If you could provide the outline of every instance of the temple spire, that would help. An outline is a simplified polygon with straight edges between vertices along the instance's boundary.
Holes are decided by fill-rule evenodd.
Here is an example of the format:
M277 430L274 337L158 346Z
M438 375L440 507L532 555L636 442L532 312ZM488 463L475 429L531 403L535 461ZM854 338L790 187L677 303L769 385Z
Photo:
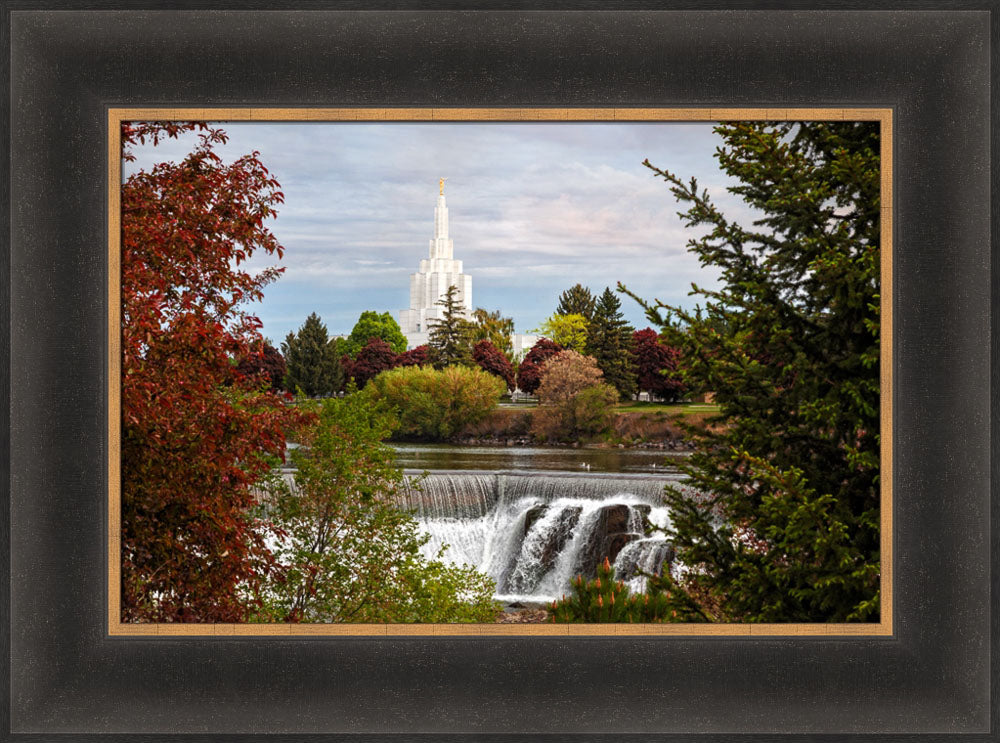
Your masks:
M452 243L449 237L448 210L443 192L443 184L446 179L442 178L439 181L439 194L434 212L434 236L430 243L430 251L429 258L434 259L451 259L453 255Z
M462 261L454 258L453 242L449 235L448 210L443 190L445 178L439 178L439 191L434 212L434 235L429 241L429 257L420 261L418 271L410 276L410 307L400 311L400 324L410 348L427 343L431 326L440 319L441 309L436 304L445 294L450 286L455 286L466 317L471 319L472 293L472 278L464 273Z

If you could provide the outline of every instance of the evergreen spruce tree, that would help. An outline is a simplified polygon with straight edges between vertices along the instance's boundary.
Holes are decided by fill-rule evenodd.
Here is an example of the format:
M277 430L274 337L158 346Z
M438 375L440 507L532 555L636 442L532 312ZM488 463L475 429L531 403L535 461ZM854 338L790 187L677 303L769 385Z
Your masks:
M428 346L428 359L433 366L438 369L457 365L471 367L475 365L472 356L472 341L474 334L474 325L464 317L465 309L456 296L458 289L451 285L436 305L442 307L443 317L433 323L430 330Z
M555 315L579 315L585 318L588 323L592 320L597 300L587 288L578 283L569 289L561 293Z
M631 399L637 389L636 361L632 346L634 330L624 319L619 298L607 287L597 301L589 328L587 343L587 353L595 358L604 376L605 381L616 389L623 400Z
M688 209L681 215L689 226L703 226L707 234L688 243L703 264L720 268L720 287L713 290L693 288L706 304L694 313L661 305L647 307L649 318L660 325L669 344L681 350L684 381L696 390L713 392L721 413L711 426L691 430L699 446L683 468L692 487L667 491L678 558L695 569L681 586L668 581L680 617L728 621L767 622L876 621L879 615L880 542L879 527L880 144L878 123L831 122L787 123L744 122L717 126L724 144L716 153L723 171L739 183L729 189L762 216L748 228L729 221L696 184L646 163ZM690 611L692 598L701 610Z
M316 313L311 313L296 334L289 333L282 345L282 350L287 366L285 381L286 389L292 392L301 389L304 394L311 397L328 395L336 392L343 386L344 374L336 349L336 344L328 338L328 330Z

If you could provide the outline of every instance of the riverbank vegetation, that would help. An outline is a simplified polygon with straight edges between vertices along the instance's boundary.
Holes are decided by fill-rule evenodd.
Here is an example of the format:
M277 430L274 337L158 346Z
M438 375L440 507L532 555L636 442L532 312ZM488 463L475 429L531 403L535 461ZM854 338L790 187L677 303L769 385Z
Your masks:
M485 371L459 366L450 366L440 370L426 366L391 369L376 376L364 391L365 398L375 404L383 404L393 411L398 421L397 430L402 436L435 441L448 440L465 426L479 423L496 408L505 385L501 379Z
M312 420L299 434L300 446L292 451L293 485L280 478L271 481L262 514L273 525L277 570L262 592L263 601L251 619L266 622L491 622L500 609L492 598L496 587L493 580L469 567L447 564L443 547L433 560L422 556L421 549L428 541L412 514L397 507L403 493L410 486L394 463L394 451L383 443L398 421L390 408L366 395L356 394L303 405Z

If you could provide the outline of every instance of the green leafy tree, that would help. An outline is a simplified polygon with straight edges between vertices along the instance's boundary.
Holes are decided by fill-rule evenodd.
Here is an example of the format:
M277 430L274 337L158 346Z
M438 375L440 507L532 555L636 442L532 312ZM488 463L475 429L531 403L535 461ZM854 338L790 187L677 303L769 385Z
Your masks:
M473 366L472 352L473 324L464 317L465 309L457 297L457 288L450 285L445 294L435 305L442 307L442 317L431 324L428 346L428 356L431 364L438 369L454 365Z
M588 335L588 319L580 314L554 314L543 322L541 326L531 331L545 337L564 348L572 350L582 354L586 352Z
M749 228L728 220L697 185L646 163L687 209L681 214L689 226L703 227L707 233L688 244L703 264L720 268L721 282L716 290L693 288L706 304L695 313L658 305L646 310L661 327L668 342L683 352L685 381L694 388L713 391L721 412L712 426L691 431L700 445L683 468L694 490L668 492L678 558L694 569L683 586L669 586L679 601L696 601L720 621L776 622L873 621L879 617L879 393L880 149L878 124L843 122L780 123L748 122L718 125L723 144L716 154L723 171L738 182L730 189L761 215Z
M401 353L405 351L407 346L407 341L398 324L388 311L380 314L374 311L363 311L343 346L339 350L341 355L345 352L355 359L359 353L368 343L371 338L377 338L388 343L394 353Z
M413 515L398 507L405 481L400 470L394 466L394 450L381 442L392 431L393 415L385 408L357 394L307 405L316 414L315 423L301 433L301 446L293 452L294 488L275 483L268 513L284 535L275 551L284 574L269 586L269 599L256 619L274 622L490 622L500 609L493 599L495 581L467 566L455 566L444 563L445 547L431 560L420 552L430 537L422 534Z
M637 392L637 378L636 361L632 346L633 328L624 320L620 299L607 287L597 300L587 339L587 353L595 358L604 375L605 381L615 387L623 401L629 399Z
M404 436L435 440L445 440L456 434L466 425L480 423L495 409L506 388L504 380L482 369L454 366L439 370L428 367L409 366L396 368L382 373L369 382L364 392L374 403L383 402L395 409L399 420L399 432Z
M584 287L579 283L561 293L555 315L579 315L585 318L588 324L593 317L597 301L588 288Z
M316 313L312 313L295 334L289 333L281 347L287 366L285 382L286 389L293 392L299 389L306 395L312 397L332 394L340 390L344 382L344 371L336 350L336 344L331 342L325 325Z
M480 341L488 341L508 358L508 362L512 358L513 350L512 336L514 332L514 323L512 318L503 317L499 310L491 312L478 307L473 313L474 327L472 333L472 340L474 344Z

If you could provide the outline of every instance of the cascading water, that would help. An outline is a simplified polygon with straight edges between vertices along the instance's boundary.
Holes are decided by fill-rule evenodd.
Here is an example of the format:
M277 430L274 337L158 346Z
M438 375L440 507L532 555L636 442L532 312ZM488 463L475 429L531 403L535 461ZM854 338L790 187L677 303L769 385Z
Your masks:
M669 513L662 503L663 487L670 478L628 475L459 472L428 473L406 496L402 505L412 509L430 539L423 549L426 556L435 557L446 544L445 560L473 566L495 579L500 601L547 602L569 592L571 579L578 574L593 576L596 566L608 555L615 564L616 574L635 591L644 591L646 580L638 571L655 574L672 566L673 552L665 537L649 528L669 526Z

